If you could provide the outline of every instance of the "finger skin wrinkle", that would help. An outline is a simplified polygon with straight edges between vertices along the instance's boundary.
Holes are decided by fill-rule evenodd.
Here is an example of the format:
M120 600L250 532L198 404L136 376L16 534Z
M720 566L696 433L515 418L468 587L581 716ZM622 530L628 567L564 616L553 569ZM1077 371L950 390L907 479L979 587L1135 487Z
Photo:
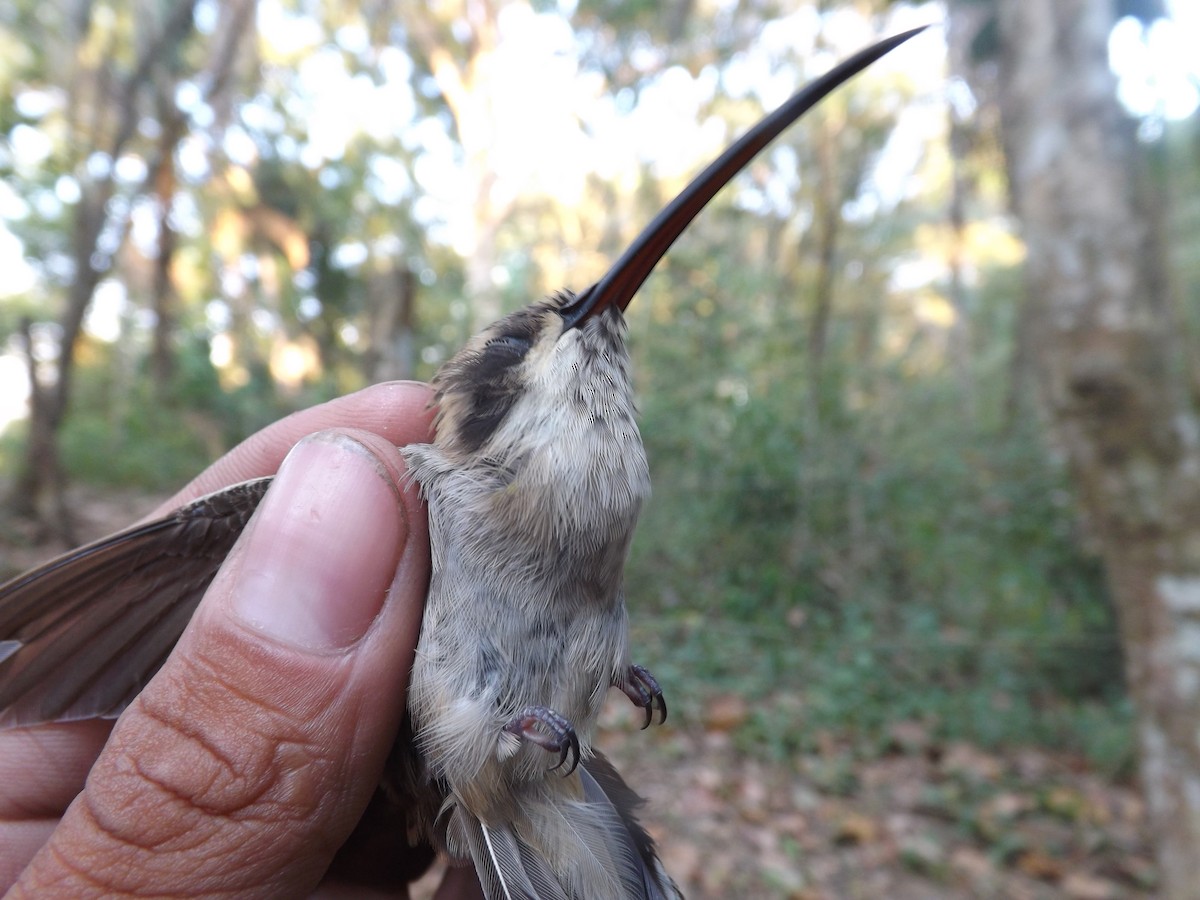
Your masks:
M39 867L37 874L41 876L18 887L10 896L14 898L68 897L77 898L136 898L141 897L204 898L280 896L279 885L257 883L249 890L225 873L209 879L188 880L186 873L195 872L189 861L183 861L182 872L179 865L163 866L160 872L148 873L130 859L121 864L101 854L64 854L52 843L47 848L55 865Z
M336 779L336 764L316 752L305 735L314 723L300 724L295 716L262 706L255 699L225 691L223 719L239 723L239 729L205 730L196 721L212 721L207 711L192 715L217 699L210 694L175 685L169 691L153 693L174 698L170 705L152 698L140 702L134 728L117 728L109 752L83 796L87 814L102 837L90 877L110 881L109 888L129 892L118 861L141 858L141 866L126 873L155 871L169 880L178 876L185 856L190 884L204 883L219 892L261 881L263 868L276 869L303 843L318 853L330 843L321 833L319 808L334 799L324 787ZM181 681L212 685L211 672L202 678L180 667ZM171 747L169 757L158 749Z
M180 707L149 701L141 705L144 723L127 747L121 746L133 775L153 785L159 794L190 810L212 816L236 820L263 818L274 821L284 817L305 818L315 810L316 786L327 781L330 762L315 751L302 726L291 717L263 707L248 699L229 704L225 715L240 726L233 733L213 731L198 727L186 710L203 703L202 698ZM171 758L163 759L154 748L171 746Z
M188 765L156 768L146 751L134 749L141 741L117 748L112 764L83 796L83 814L91 822L92 852L76 856L78 876L104 888L99 893L137 896L152 883L154 892L178 895L185 884L195 896L240 895L250 885L261 886L295 851L295 843L312 843L301 822L311 809L315 783L321 780L313 754L289 746L283 754L255 745L252 760L239 767L194 734L182 732L175 721L147 714L145 742L169 741L185 749Z
M44 878L34 884L32 896L56 896L61 891L62 896L84 897L93 896L97 897L114 896L113 886L101 876L102 869L94 863L99 862L86 855L70 855L59 852L59 847L51 842L47 848L55 863L54 867L41 867L39 871L43 873L48 871L55 872L57 877L53 879Z

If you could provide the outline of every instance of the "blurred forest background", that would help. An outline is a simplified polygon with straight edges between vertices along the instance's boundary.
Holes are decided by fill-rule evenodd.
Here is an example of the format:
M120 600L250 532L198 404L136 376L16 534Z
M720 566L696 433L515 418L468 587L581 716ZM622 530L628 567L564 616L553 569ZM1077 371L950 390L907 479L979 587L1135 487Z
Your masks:
M9 0L0 7L0 360L0 578L72 543L128 523L112 511L149 508L250 432L291 411L386 378L427 378L480 325L549 291L591 284L660 206L731 139L810 78L880 36L928 22L942 23L860 75L788 132L702 214L649 279L629 310L643 429L656 486L627 575L637 653L670 688L673 735L631 737L632 782L650 791L672 867L698 896L1192 896L1200 878L1172 874L1171 836L1200 860L1200 798L1189 831L1156 804L1149 758L1200 774L1193 709L1125 677L1138 600L1114 547L1134 547L1103 513L1127 475L1154 511L1197 491L1136 449L1142 429L1123 430L1122 452L1082 439L1054 385L1087 395L1093 425L1144 386L1166 385L1179 407L1146 403L1182 433L1195 422L1200 304L1200 75L1194 50L1200 17L1191 1L898 3L807 0L645 3L598 0L448 0L426 4L284 0ZM1123 393L1102 365L1092 380L1056 375L1054 331L1081 309L1103 324L1105 359L1125 364L1124 324L1142 322L1137 348L1161 364ZM1077 254L1061 243L1104 215L1040 216L1085 200L1107 211L1110 191L1132 202L1125 231L1157 242L1140 273L1118 267L1129 254L1089 238ZM1053 269L1085 286L1095 276L1154 296L1144 306L1091 308L1092 293L1054 304ZM1049 148L1091 122L1072 183L1029 179ZM1148 512L1140 528L1199 553L1200 542ZM1087 152L1116 149L1122 179L1086 166ZM1159 758L1148 725L1159 712L1171 723ZM1088 459L1142 461L1092 478ZM650 755L661 768L653 789L636 770ZM1200 612L1185 579L1175 611ZM1170 741L1191 720L1191 750Z

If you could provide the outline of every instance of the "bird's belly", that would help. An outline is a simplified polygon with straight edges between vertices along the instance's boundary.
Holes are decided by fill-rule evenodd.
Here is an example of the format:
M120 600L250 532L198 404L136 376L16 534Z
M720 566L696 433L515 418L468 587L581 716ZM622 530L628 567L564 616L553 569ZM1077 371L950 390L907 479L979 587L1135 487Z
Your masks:
M557 756L531 742L523 742L506 727L531 707L543 707L567 719L586 748L606 693L626 663L626 634L623 605L617 602L612 609L570 609L571 604L532 602L529 595L505 602L481 580L465 591L459 578L451 591L434 579L410 682L409 709L416 740L431 774L448 782L458 793L503 774L502 781L540 778L559 761ZM489 592L485 599L472 595L481 590Z

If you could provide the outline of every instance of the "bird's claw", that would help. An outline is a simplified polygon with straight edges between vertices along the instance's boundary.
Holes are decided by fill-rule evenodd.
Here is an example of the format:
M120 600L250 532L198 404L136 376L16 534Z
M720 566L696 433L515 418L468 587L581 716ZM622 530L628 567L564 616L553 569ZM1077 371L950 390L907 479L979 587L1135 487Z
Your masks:
M551 752L559 752L559 761L550 771L560 769L570 758L570 765L562 775L567 776L574 771L580 760L580 742L570 721L552 709L542 706L531 706L524 709L504 726L504 730Z
M627 671L625 678L616 684L636 706L645 710L646 718L642 728L646 728L651 724L655 709L660 713L660 724L667 720L667 707L661 686L647 669L639 665L631 665Z

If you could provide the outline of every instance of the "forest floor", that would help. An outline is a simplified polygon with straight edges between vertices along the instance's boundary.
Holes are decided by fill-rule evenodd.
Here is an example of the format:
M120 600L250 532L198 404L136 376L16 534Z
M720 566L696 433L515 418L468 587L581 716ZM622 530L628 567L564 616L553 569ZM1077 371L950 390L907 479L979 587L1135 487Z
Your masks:
M1155 873L1141 799L1133 786L1112 783L1088 771L1078 759L1033 747L996 755L964 743L939 744L916 722L896 722L886 751L863 759L858 748L830 737L819 741L820 751L785 761L766 762L736 748L735 730L746 709L736 696L716 701L709 721L696 727L658 726L639 732L637 717L614 692L597 741L647 801L640 817L658 842L664 865L688 898L786 898L790 900L949 900L955 898L1113 900L1154 896ZM441 874L436 871L425 878L413 896L429 897Z
M939 744L920 723L896 722L885 750L864 757L859 748L830 736L818 738L819 751L774 763L757 759L735 746L734 730L742 713L742 701L731 695L714 703L714 714L700 726L638 733L625 712L621 728L606 727L600 741L648 801L643 818L660 842L665 865L690 897L786 897L794 900L982 898L1062 898L1102 900L1153 895L1154 871L1141 800L1133 786L1113 784L1087 771L1079 761L1034 747L996 755L964 743Z
M665 725L638 731L639 715L615 692L605 712L597 742L647 801L641 817L659 843L665 865L689 898L789 898L793 900L932 900L972 898L1103 900L1154 896L1155 873L1141 798L1132 784L1114 783L1089 770L1082 759L1047 748L1026 747L995 754L967 743L940 743L921 722L896 721L886 746L868 751L832 734L814 736L813 751L785 759L765 759L736 739L751 710L739 696L714 694L700 722L674 714ZM148 497L87 493L79 499L81 537L88 540L131 523L158 502ZM39 562L56 551L30 545L30 536L8 522L0 524L0 579Z

